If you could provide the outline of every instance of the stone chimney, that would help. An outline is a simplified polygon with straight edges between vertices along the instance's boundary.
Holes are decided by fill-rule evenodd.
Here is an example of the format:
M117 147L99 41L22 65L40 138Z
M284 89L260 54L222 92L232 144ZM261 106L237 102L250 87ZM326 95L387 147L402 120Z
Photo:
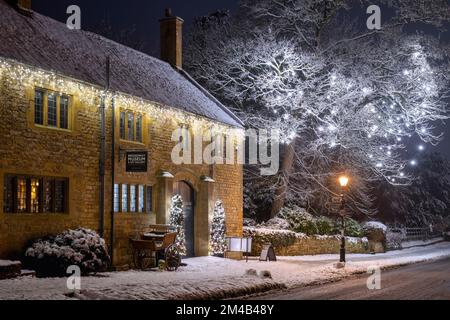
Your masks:
M8 3L14 7L20 12L23 14L30 15L31 15L32 11L32 0L7 0Z
M182 26L184 21L180 18L172 15L171 9L167 8L165 11L165 17L160 20L160 45L161 59L169 63L173 66L182 69Z

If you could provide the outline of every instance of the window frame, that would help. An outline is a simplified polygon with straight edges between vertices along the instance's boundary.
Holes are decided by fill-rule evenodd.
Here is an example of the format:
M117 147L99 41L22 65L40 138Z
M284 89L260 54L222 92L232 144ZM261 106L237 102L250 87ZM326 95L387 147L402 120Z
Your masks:
M4 214L30 214L34 215L45 214L69 214L69 189L70 187L69 178L61 177L51 177L36 175L10 174L5 174L3 178L3 196L5 197L8 193L8 189L7 182L10 178L12 182L12 210L8 211L6 206L5 199L4 200L2 209ZM63 195L63 211L56 211L56 189L54 186L57 181L62 181L64 186ZM25 181L25 197L23 200L25 203L25 209L19 210L19 186L18 182L20 178ZM46 196L45 184L50 181L53 186L51 190L51 198L52 202L50 211L46 210L44 203ZM37 180L37 189L35 190L37 203L37 211L33 211L32 194L32 182Z
M113 212L116 214L124 213L127 214L149 214L153 213L153 202L154 198L153 193L153 186L151 185L135 183L125 183L117 182L113 185L118 186L117 190L115 187L113 198L116 199L116 190L118 193L118 203L119 201L118 212L115 205L113 208ZM131 211L132 207L132 203L131 190L133 186L135 188L134 211ZM124 212L124 192L126 192L126 197L125 201L127 206ZM148 193L150 189L151 194L150 201L150 205L148 205ZM143 190L142 198L140 196L140 191ZM141 198L143 202L141 207L140 202ZM140 210L142 207L142 211Z
M133 111L128 109L119 109L119 122L118 126L119 136L120 140L127 142L135 143L140 144L144 144L145 139L144 136L144 129L145 117L144 113L140 112ZM130 126L130 118L132 115L132 122L131 124L132 128ZM130 127L132 130L130 132Z
M40 87L35 87L33 90L33 95L32 122L34 126L44 128L61 130L66 131L72 131L73 125L73 96L69 94L63 93L48 89ZM56 125L50 124L49 119L49 98L50 94L54 94L55 96L56 109L55 112L56 121ZM37 115L37 92L40 92L42 95L41 107L42 115L41 123L37 122L36 113ZM62 98L67 98L67 102L66 109L67 118L63 124L62 115ZM65 124L66 126L61 125Z

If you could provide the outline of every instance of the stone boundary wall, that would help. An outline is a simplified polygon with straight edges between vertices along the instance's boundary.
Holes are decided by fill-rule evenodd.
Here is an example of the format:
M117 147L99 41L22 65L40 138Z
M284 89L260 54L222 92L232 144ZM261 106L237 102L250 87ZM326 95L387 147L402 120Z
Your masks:
M252 255L259 256L263 245L267 243L271 243L275 250L275 254L279 256L317 255L320 254L338 254L340 247L340 236L324 236L318 235L308 236L304 234L286 230L280 230L260 228L254 228L244 227L244 236L250 236L253 238L252 245ZM369 244L367 238L362 238L346 237L346 247L347 253L369 253Z

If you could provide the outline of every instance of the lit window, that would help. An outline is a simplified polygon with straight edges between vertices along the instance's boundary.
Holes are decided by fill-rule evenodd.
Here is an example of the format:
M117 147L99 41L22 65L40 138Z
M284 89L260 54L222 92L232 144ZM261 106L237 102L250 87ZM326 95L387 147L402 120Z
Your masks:
M21 177L17 179L17 212L22 213L23 213L27 211L26 201L27 199L26 195L27 187L27 183L26 178Z
M68 179L58 178L35 177L19 176L5 176L4 183L4 211L8 213L65 213L67 210L68 184Z
M31 208L30 208L31 213L36 213L40 212L40 184L39 179L32 178L30 182L30 194L31 200L30 198L31 204L30 202Z

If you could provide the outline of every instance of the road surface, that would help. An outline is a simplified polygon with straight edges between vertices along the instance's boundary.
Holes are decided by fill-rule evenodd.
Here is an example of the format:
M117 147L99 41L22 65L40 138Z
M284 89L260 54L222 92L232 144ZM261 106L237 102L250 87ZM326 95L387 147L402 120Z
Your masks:
M361 275L345 279L339 282L309 287L298 288L282 291L274 291L262 296L254 297L251 299L274 300L369 300L374 299L378 300L382 299L393 300L416 300L441 299L450 300L450 259L436 261L411 265L391 270L381 272L381 290L368 290L366 283L369 275Z

